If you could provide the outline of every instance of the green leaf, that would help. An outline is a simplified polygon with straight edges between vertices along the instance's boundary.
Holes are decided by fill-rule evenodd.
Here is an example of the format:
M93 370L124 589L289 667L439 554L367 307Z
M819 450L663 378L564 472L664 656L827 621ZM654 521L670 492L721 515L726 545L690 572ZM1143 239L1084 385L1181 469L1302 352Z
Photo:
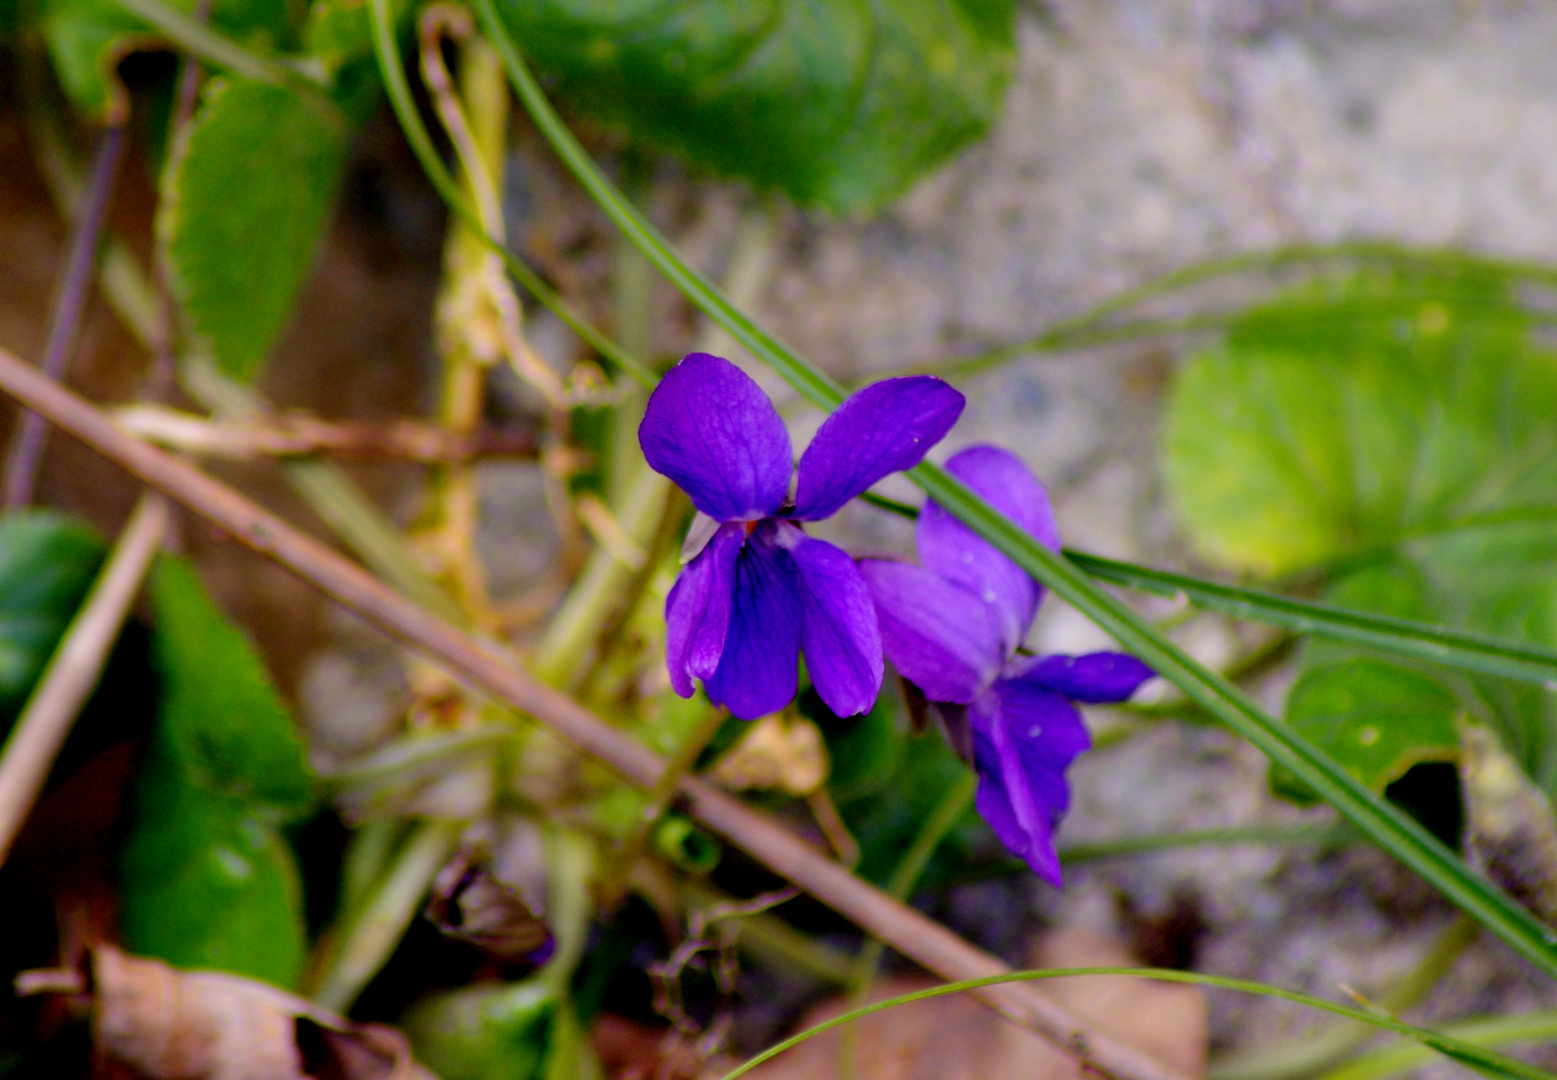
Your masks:
M1463 629L1549 649L1557 645L1557 442L1550 422L1557 413L1557 356L1535 345L1508 278L1491 268L1468 264L1461 273L1374 274L1308 287L1233 324L1225 348L1198 358L1184 371L1169 406L1167 474L1192 534L1207 556L1247 570L1273 573L1366 559L1374 564L1341 578L1326 599L1337 606ZM1495 723L1526 768L1547 786L1557 782L1557 725L1549 680L1514 684L1491 664L1469 680L1417 665L1362 658L1350 648L1313 642L1289 701L1286 717L1377 790L1417 761L1455 758L1453 716L1463 710Z
M1168 410L1166 474L1192 538L1213 561L1267 575L1313 566L1356 551L1449 537L1475 526L1557 524L1557 450L1549 420L1557 413L1557 357L1531 343L1527 321L1509 315L1503 291L1468 291L1460 281L1379 274L1320 286L1334 303L1319 306L1309 289L1293 298L1300 317L1279 304L1254 312L1230 329L1226 347L1197 358L1181 372ZM1398 292L1395 305L1381 304L1377 293Z
M207 345L220 368L237 379L252 380L290 317L295 300L307 278L331 210L347 156L346 131L336 120L288 88L232 77L211 80L200 109L172 155L163 179L157 226L162 249L190 330Z
M891 196L986 132L998 115L1015 62L1014 5L1010 0L886 0L868 5L845 0L642 0L501 0L497 10L515 39L573 106L626 129L634 138L678 152L697 165L782 190L799 202L845 211L867 208Z
M549 1029L557 1002L551 989L536 978L518 983L474 986L429 996L410 1009L401 1024L412 1042L417 1058L444 1080L484 1080L499 1076L513 1080L530 1080L540 1075L546 1054Z
M188 564L164 555L155 572L153 598L156 611L154 651L162 688L152 743L135 788L133 828L121 856L122 928L129 948L186 967L209 967L241 973L286 986L295 984L303 963L304 931L298 869L279 826L305 813L312 804L314 780L305 760L304 747L261 662L240 632L217 611Z
M21 511L0 517L0 715L8 725L25 701L92 584L107 551L101 539L88 527L49 511Z
M1461 708L1455 695L1441 682L1379 659L1355 657L1341 662L1304 671L1288 696L1286 715L1288 723L1348 769L1355 777L1379 792L1414 765L1426 761L1452 761L1459 755L1455 719Z
M36 0L42 16L42 32L60 82L70 100L86 114L101 118L111 105L113 69L126 50L138 40L161 37L149 23L126 10L115 0ZM215 0L210 9L210 27L245 47L262 53L288 45L294 37L288 0ZM170 5L187 12L195 8L194 0L167 0Z

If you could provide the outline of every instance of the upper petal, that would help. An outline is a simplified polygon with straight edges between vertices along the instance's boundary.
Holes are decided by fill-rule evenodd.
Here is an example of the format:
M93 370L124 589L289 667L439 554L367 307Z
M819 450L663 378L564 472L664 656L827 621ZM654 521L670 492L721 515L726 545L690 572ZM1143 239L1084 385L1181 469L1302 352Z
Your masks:
M749 521L772 515L786 499L792 467L792 453L786 429L773 404L753 380L728 360L708 354L692 353L666 373L650 397L639 430L640 445L650 466L685 490L698 510L720 521Z
M1002 658L998 628L990 609L973 594L920 565L866 558L858 564L876 608L881 638L886 656L902 676L918 686L931 701L967 703L996 677Z
M780 543L787 548L794 563L801 607L801 646L811 680L823 702L838 716L850 716L870 710L880 691L884 668L882 644L875 607L862 575L852 559L834 545L805 535L798 527L785 523L779 527Z
M844 401L823 423L799 461L795 511L792 516L803 521L829 517L849 501L891 473L911 468L948 432L963 411L966 398L947 383L930 375L888 379L865 387Z
M692 678L707 678L717 669L727 634L734 590L736 560L745 537L744 525L728 524L719 527L703 548L683 569L669 595L666 604L666 661L673 689L682 697L690 697L693 691Z
M1024 640L1041 598L1042 588L1011 560L932 500L925 506L918 519L917 544L921 562L977 594L998 611L1003 644L1008 654ZM947 469L1042 543L1057 550L1060 542L1045 488L1017 456L1002 448L983 445L962 450L947 462Z
M1077 657L1057 655L1021 660L1010 666L1008 674L1062 694L1075 701L1091 703L1112 703L1126 701L1141 684L1154 677L1155 672L1136 657L1124 653L1100 652Z
M1030 684L1001 680L977 698L968 712L979 782L975 806L1007 848L1027 861L1037 875L1059 888L1063 883L1052 833L1069 805L1069 788L1063 772L1072 760L1090 746L1090 739L1075 707L1058 693Z
M772 544L773 522L765 522L749 537L735 561L733 602L728 629L718 669L703 684L710 701L726 706L739 719L754 719L783 709L797 692L801 613L793 563L788 553Z

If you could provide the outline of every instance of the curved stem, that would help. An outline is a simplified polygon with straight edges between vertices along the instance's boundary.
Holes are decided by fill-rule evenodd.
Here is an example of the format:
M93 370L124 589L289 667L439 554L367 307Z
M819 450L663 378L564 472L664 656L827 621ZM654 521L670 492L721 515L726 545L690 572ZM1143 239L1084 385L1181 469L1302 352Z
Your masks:
M1226 989L1293 1002L1404 1035L1451 1059L1491 1070L1493 1074L1517 1077L1527 1080L1554 1080L1552 1073L1444 1033L1404 1023L1379 1013L1333 1003L1317 997L1256 982L1167 969L1124 967L1080 967L1061 969L1037 969L946 984L880 1001L845 1013L799 1033L772 1046L723 1076L722 1080L735 1080L768 1060L798 1044L824 1032L872 1014L903 1005L997 984L1085 976L1128 976L1173 983L1181 983Z

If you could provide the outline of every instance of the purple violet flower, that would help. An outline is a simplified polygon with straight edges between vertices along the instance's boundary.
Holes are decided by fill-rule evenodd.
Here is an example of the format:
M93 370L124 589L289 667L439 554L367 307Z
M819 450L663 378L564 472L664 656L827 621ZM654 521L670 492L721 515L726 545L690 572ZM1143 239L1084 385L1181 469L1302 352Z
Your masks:
M1135 657L1120 653L1035 657L1016 654L1037 612L1043 589L1011 560L932 500L918 518L916 541L922 565L879 559L861 560L860 567L877 610L886 657L935 706L951 743L978 771L977 809L1007 848L1025 859L1037 875L1058 887L1063 880L1051 833L1069 805L1069 790L1064 773L1071 761L1090 747L1090 737L1073 702L1120 702L1155 673ZM1060 541L1044 487L1013 453L993 446L975 446L953 456L946 468L1041 542L1057 550Z
M694 678L702 680L707 698L745 720L781 710L797 692L799 655L803 650L809 674L821 699L840 717L864 712L875 702L883 676L883 655L875 608L854 560L832 544L806 535L798 522L826 519L881 478L913 466L950 430L966 404L962 394L934 377L895 378L872 384L848 398L822 425L795 467L787 430L772 403L753 380L727 359L692 353L667 372L649 399L638 436L648 464L686 491L699 512L682 553L685 565L666 602L667 664L673 688L684 698L692 695ZM791 473L798 475L793 500L789 496Z

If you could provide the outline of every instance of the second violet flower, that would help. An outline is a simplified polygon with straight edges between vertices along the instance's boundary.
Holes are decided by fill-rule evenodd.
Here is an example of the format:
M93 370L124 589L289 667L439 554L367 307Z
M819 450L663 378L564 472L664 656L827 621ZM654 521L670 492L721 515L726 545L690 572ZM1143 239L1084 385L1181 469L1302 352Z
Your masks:
M688 538L688 561L666 600L667 664L673 688L684 698L693 693L693 678L702 680L707 698L745 720L781 710L798 691L798 658L803 651L812 684L836 715L849 716L871 708L883 678L883 651L875 607L856 563L838 547L805 534L799 523L825 519L889 474L913 467L950 430L965 406L964 396L939 379L927 376L886 379L856 392L825 420L795 467L787 431L771 401L750 377L724 358L691 353L666 374L649 399L638 436L648 464L684 489L700 513Z

